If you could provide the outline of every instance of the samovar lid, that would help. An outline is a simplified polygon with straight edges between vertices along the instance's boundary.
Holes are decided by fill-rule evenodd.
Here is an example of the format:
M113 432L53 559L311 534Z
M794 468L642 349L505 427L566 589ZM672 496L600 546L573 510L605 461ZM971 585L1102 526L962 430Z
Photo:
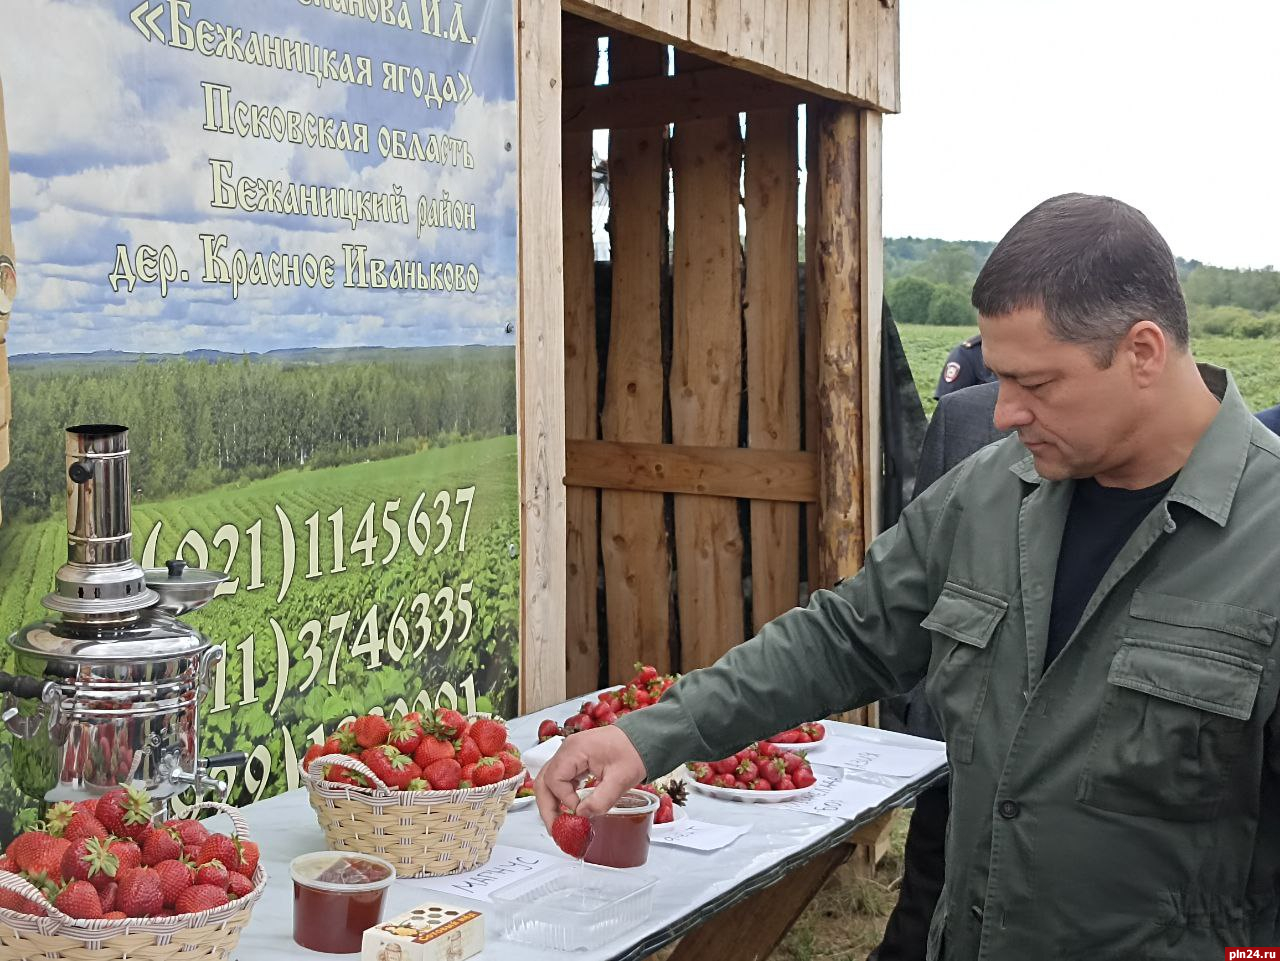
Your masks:
M13 633L8 640L11 647L20 654L29 654L50 660L150 662L197 654L211 646L209 639L192 627L165 614L148 612L128 621L111 623L52 620L30 624Z

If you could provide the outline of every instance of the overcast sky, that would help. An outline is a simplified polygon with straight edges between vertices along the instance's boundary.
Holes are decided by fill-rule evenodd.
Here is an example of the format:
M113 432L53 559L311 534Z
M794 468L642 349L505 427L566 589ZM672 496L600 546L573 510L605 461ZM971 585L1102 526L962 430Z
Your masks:
M1275 117L1280 94L1280 3L1275 0L901 0L902 114L886 118L884 144L884 233L889 236L935 236L949 239L998 240L1020 215L1045 197L1072 190L1109 194L1142 208L1180 256L1231 267L1280 266L1280 124Z

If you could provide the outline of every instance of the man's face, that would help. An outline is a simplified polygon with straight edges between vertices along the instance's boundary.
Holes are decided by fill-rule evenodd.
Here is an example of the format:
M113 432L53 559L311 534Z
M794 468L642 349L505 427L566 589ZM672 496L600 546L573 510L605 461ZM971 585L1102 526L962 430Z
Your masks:
M1104 369L1087 347L1054 339L1041 309L1022 309L999 317L980 317L984 361L998 378L999 391L994 424L1001 430L1016 430L1020 439L1032 454L1037 472L1047 480L1091 477L1114 468L1128 458L1140 418L1140 389L1128 364L1114 362Z

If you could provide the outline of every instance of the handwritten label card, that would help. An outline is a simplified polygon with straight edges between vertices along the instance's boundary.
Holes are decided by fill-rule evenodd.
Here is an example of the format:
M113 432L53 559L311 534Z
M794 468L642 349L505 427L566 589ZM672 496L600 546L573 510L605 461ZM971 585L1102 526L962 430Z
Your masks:
M500 844L494 846L491 858L485 865L472 871L448 877L405 879L404 883L449 895L487 902L491 900L490 894L512 883L564 865L563 857Z
M700 851L713 851L728 846L750 830L750 825L736 826L724 825L684 818L664 825L656 825L652 830L651 839L653 843L670 845Z
M892 793L892 789L864 782L842 779L843 771L836 775L820 775L812 792L802 798L781 803L778 807L835 818L853 819L876 806Z
M940 747L937 751L920 748L906 747L847 737L827 738L823 750L811 759L814 763L837 765L850 770L860 770L876 774L907 778L916 776L945 762L945 753Z

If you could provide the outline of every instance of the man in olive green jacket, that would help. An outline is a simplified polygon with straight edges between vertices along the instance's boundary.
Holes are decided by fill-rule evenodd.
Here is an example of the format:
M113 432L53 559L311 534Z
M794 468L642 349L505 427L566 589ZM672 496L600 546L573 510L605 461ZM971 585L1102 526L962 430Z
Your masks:
M693 758L715 758L785 727L909 689L922 675L946 737L953 789L945 885L930 931L929 958L950 961L1151 959L1193 961L1222 956L1223 946L1280 945L1280 718L1277 714L1280 544L1280 440L1252 416L1226 372L1196 365L1188 350L1186 312L1169 247L1140 212L1109 198L1068 195L1051 199L1025 215L996 248L974 286L986 362L1000 382L995 426L1017 432L956 467L905 509L899 524L872 543L862 572L777 619L710 668L686 675L660 703L608 727L571 736L539 776L539 806L549 824L558 803L575 804L574 779L592 771L603 784L579 810L590 816L626 788Z

